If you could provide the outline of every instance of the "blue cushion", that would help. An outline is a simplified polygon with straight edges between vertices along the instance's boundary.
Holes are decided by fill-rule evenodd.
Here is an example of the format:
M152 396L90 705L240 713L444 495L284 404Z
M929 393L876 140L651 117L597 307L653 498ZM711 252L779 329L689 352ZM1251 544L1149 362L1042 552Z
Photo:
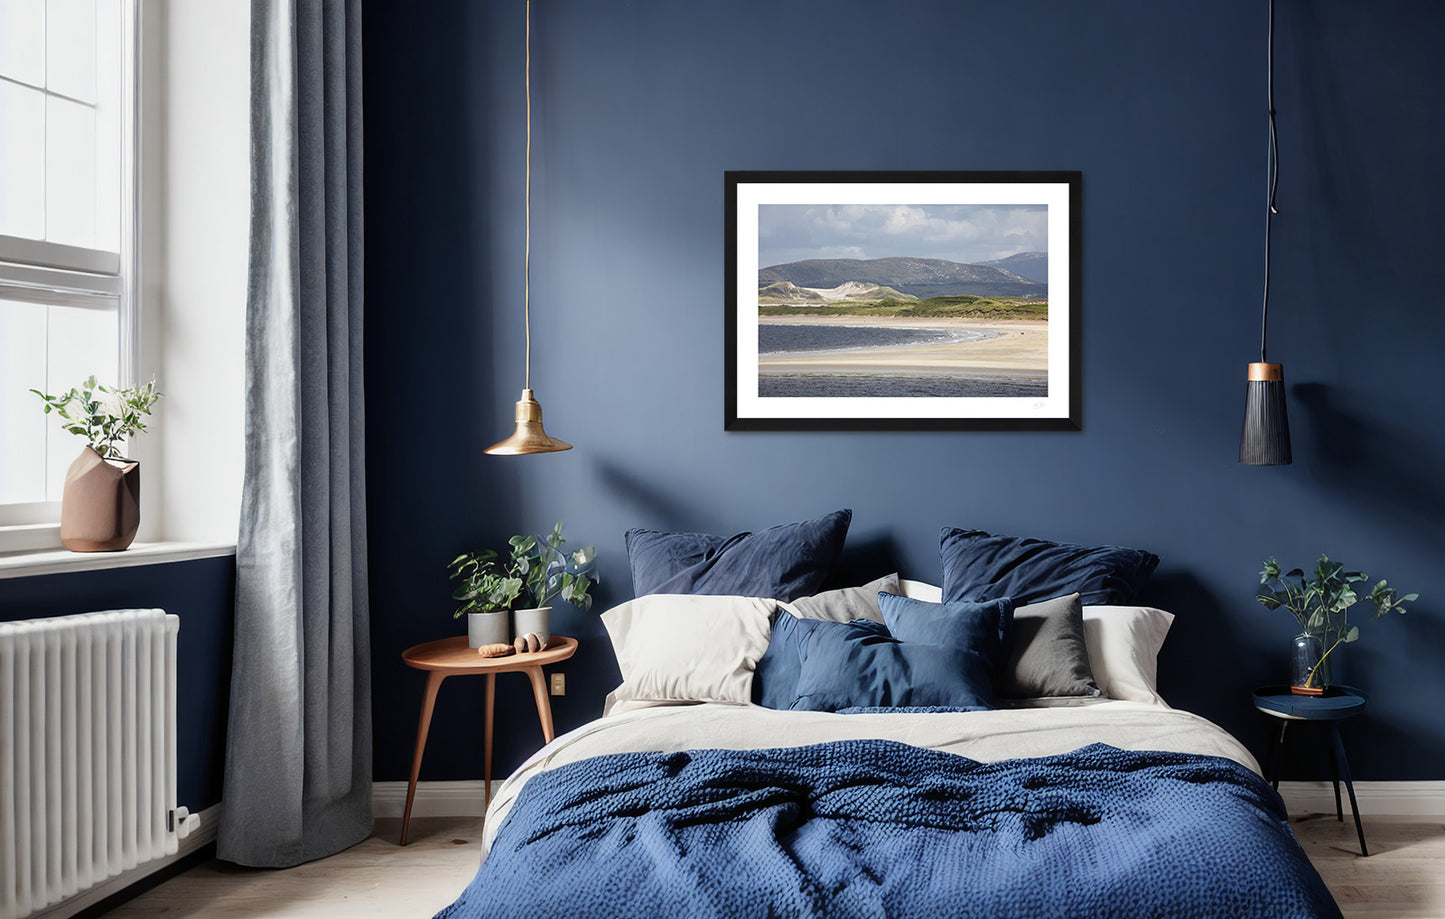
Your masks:
M765 707L782 710L790 709L797 697L805 644L818 625L829 620L801 618L780 610L773 625L768 648L755 668L753 686L753 701ZM850 623L859 631L887 638L889 633L883 623L860 619Z
M969 629L954 628L948 636L949 642L964 635L984 645L982 649L964 645L909 642L879 634L877 624L858 621L847 623L816 622L801 643L802 655L796 698L790 707L796 710L837 711L860 708L944 707L970 709L993 708L995 674L1002 645L997 618L979 614ZM889 594L879 598L886 604Z
M943 572L943 597L945 601L978 600L1006 595L1020 606L1079 592L1082 605L1130 605L1159 562L1158 556L1142 550L1112 546L1094 547L1057 543L1041 539L998 536L981 531L944 527L941 534L940 554Z
M625 536L636 596L661 593L676 594L732 595L790 600L814 594L835 568L844 544L852 512L846 508L812 520L724 537L691 533L673 533L642 529L630 529Z

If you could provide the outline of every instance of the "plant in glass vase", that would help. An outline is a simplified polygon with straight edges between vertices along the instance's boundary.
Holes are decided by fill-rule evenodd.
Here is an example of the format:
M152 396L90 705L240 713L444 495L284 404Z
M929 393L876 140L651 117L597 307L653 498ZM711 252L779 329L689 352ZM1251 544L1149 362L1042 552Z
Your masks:
M67 472L62 497L60 538L64 546L73 551L118 551L129 547L139 526L139 462L121 457L121 445L130 437L147 431L145 420L160 397L154 381L135 387L118 387L99 384L94 376L58 396L31 389L43 402L45 414L57 414L64 430L84 438L87 444Z
M1313 571L1308 574L1297 568L1284 573L1275 558L1267 559L1260 574L1260 582L1266 589L1255 598L1268 609L1287 608L1299 623L1301 631L1292 641L1292 691L1301 694L1321 694L1329 684L1329 657L1339 646L1359 639L1359 627L1349 622L1349 609L1359 601L1360 595L1354 585L1368 580L1366 573L1345 570L1345 566L1322 555ZM1415 593L1401 595L1382 578L1364 597L1375 607L1375 619L1392 612L1406 613L1405 605L1418 599Z
M515 621L515 637L524 639L533 634L540 649L549 640L549 604L557 597L585 611L591 608L590 588L597 582L595 550L590 546L564 552L563 522L559 521L550 533L541 536L517 535L509 538L510 551L505 563L497 551L490 549L461 553L448 566L457 587L452 597L460 603L453 615L469 614L469 634L473 647L513 641L512 617Z

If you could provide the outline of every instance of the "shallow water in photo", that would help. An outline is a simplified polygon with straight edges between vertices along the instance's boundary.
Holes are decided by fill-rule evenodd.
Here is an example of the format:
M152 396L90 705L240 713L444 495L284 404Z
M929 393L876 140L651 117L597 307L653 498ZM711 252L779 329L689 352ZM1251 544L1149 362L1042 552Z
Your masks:
M1048 396L1048 382L1043 380L1004 377L992 378L964 377L941 374L921 375L849 373L806 373L802 374L763 374L759 376L758 395L763 398L821 397L1011 397L1042 398Z
M913 345L928 345L975 341L996 337L997 333L977 330L903 328L895 327L823 325L800 325L765 323L758 326L758 354L774 356L796 353L814 353L832 351L849 351Z

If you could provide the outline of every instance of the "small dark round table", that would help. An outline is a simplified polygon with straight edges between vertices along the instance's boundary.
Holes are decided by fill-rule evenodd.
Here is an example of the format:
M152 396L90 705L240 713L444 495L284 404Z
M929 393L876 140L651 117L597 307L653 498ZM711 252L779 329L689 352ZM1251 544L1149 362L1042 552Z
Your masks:
M1335 685L1328 687L1322 695L1293 694L1287 684L1259 688L1253 692L1254 705L1259 711L1282 720L1278 742L1271 746L1266 777L1277 790L1279 782L1278 767L1290 722L1321 722L1329 727L1334 790L1338 820L1343 821L1340 781L1344 782L1352 808L1362 856L1368 854L1348 763L1338 726L1340 721L1358 714L1364 710L1369 695L1363 691L1349 686Z

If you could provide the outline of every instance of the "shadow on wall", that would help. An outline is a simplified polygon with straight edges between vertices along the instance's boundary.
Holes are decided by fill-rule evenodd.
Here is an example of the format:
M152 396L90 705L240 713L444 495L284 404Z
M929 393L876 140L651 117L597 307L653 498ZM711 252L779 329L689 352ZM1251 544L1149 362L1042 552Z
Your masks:
M650 529L690 531L695 524L690 525L685 522L708 518L708 509L702 502L685 500L677 493L666 493L648 480L629 471L626 463L600 459L597 463L597 474L603 489L610 491L618 500L635 507L637 519L647 521L645 526Z
M1184 570L1157 571L1147 586L1142 602L1174 613L1175 618L1159 656L1159 692L1171 706L1200 714L1228 730L1258 754L1261 750L1257 727L1253 722L1252 689L1276 679L1284 662L1284 646L1282 638L1278 660L1267 654L1250 652L1257 634L1240 632L1237 616L1227 615L1224 604L1197 576Z
M1412 526L1441 535L1445 525L1437 509L1445 506L1445 481L1438 475L1442 459L1422 449L1422 441L1381 425L1368 416L1356 413L1343 406L1330 386L1320 383L1302 383L1291 388L1297 404L1301 406L1302 423L1309 428L1318 469L1327 486L1384 506L1394 514L1407 518Z

